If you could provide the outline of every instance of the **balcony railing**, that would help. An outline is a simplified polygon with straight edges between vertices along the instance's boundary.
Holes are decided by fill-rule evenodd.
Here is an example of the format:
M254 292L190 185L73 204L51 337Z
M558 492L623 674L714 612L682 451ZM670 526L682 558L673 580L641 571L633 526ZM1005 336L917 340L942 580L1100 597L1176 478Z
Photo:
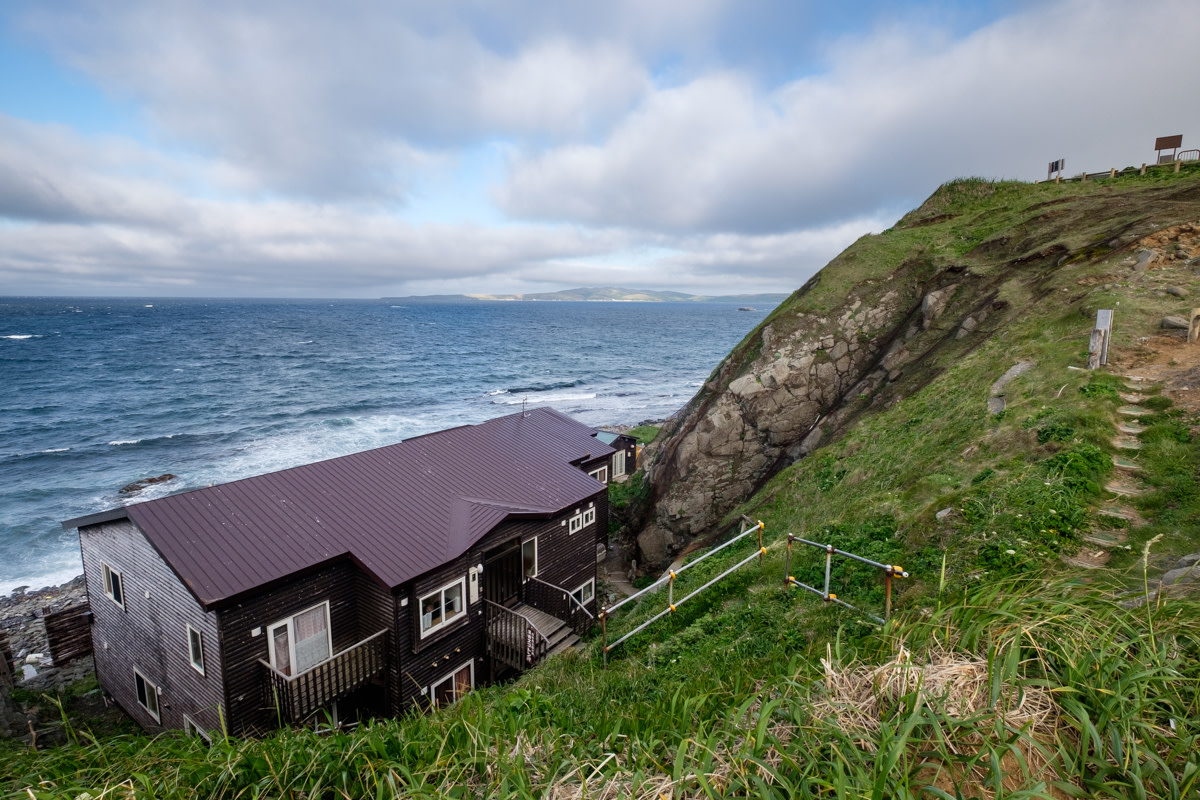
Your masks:
M549 647L548 639L529 620L509 609L485 599L485 621L487 649L490 655L499 662L521 671L525 670L538 663L545 657Z
M525 603L568 623L576 634L582 636L593 626L596 617L565 588L548 582L536 577L532 577L526 580L524 588Z
M348 695L382 672L386 665L387 630L384 629L303 672L289 677L263 660L258 661L263 666L266 697L276 708L282 721L288 723L300 722L319 709Z

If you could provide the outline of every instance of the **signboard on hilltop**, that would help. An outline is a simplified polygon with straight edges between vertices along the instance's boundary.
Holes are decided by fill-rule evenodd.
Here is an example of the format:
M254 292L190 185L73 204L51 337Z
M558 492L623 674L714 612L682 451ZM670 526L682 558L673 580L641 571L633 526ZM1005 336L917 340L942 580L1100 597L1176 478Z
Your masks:
M1050 180L1056 172L1060 178L1065 166L1065 159L1058 159L1060 160L1053 161L1049 163L1048 170L1047 180Z
M1176 159L1176 152L1182 145L1182 134L1170 136L1160 137L1156 138L1155 147L1157 158L1157 163L1167 163ZM1173 152L1166 156L1162 154L1164 150L1170 150Z

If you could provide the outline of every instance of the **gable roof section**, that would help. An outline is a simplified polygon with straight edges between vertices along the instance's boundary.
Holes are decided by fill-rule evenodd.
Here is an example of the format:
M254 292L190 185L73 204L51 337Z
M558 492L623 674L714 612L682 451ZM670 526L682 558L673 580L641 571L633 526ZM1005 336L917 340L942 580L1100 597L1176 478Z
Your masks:
M600 492L602 486L575 466L614 451L594 438L595 431L547 407L467 426L445 430L376 449L158 499L62 523L74 528L125 516L132 519L205 608L220 605L257 588L348 556L381 582L394 589L406 581L457 557L507 517L549 517Z

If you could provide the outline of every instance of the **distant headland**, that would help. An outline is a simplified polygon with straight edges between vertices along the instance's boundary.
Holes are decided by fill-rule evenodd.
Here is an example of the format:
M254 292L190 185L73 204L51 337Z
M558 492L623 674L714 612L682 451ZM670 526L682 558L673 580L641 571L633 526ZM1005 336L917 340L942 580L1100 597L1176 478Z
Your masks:
M789 297L788 293L771 293L711 296L694 295L671 291L638 290L608 287L579 288L554 292L521 294L430 295L380 298L386 301L401 301L407 303L446 303L511 301L532 302L645 302L649 303L678 302L689 303L708 302L735 303L744 305L755 304L773 307Z

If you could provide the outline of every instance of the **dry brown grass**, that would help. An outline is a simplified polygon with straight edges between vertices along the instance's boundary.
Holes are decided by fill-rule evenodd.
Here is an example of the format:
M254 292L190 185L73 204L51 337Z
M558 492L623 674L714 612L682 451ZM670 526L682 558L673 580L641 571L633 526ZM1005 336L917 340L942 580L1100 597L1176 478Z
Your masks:
M915 731L908 749L922 753L925 760L916 777L948 792L987 798L994 796L990 751L997 754L1004 790L1009 791L1061 779L1054 765L1052 743L1065 734L1060 726L1060 710L1050 693L1036 687L1001 684L994 697L987 659L938 649L917 658L901 644L892 660L880 665L860 665L839 669L830 655L820 660L824 669L826 696L813 705L812 712L857 737L858 746L874 752L882 721L912 703L914 713L923 705L932 712L925 717L941 729ZM1063 793L1049 789L1050 796L1065 797Z

